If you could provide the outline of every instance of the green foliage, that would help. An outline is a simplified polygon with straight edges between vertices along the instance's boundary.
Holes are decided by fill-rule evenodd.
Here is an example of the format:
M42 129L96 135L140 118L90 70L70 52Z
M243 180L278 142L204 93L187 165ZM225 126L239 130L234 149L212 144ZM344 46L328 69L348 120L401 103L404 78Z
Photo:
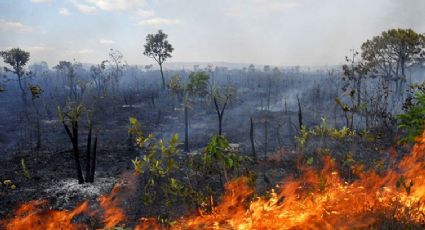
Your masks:
M31 93L32 97L33 100L40 97L40 96L43 92L43 89L38 85L31 85L30 84L29 89Z
M132 161L134 168L135 172L139 174L143 173L142 169L143 167L143 161L141 160L137 157L133 160Z
M208 93L208 87L209 75L205 72L194 72L189 75L189 82L187 85L187 90L190 94L201 97L205 97Z
M342 102L339 98L335 98L335 101L337 105L339 105L344 112L351 112L352 110L352 109L349 105Z
M307 158L307 162L306 160L307 165L311 166L311 164L312 166L314 162L314 158L312 157Z
M372 141L376 140L377 137L369 132L368 130L363 130L359 132L358 135L364 139L364 140L368 142L372 142Z
M302 150L305 146L309 138L313 136L320 137L329 137L336 140L343 140L346 138L351 138L355 136L355 131L350 129L346 127L339 129L333 127L329 127L326 122L326 118L322 116L322 123L309 129L305 126L302 126L302 127L299 133L295 138L299 148Z
M5 51L0 51L0 55L4 60L5 63L10 65L11 67L12 65L13 70L6 67L4 67L5 71L10 72L12 72L20 77L21 76L25 73L24 67L29 60L30 56L30 53L20 49L21 48L12 48L12 49Z
M168 58L172 57L171 54L174 49L167 39L168 35L162 32L164 31L160 30L155 34L148 34L146 37L146 43L144 46L144 52L143 54L147 56L152 58L160 64L162 64Z
M165 202L169 207L173 201L172 197L182 197L191 194L182 182L176 177L176 173L180 170L180 166L176 163L176 159L180 156L180 151L176 148L179 143L179 138L177 134L174 134L172 138L166 144L162 139L156 140L153 135L144 136L139 122L135 117L129 117L130 123L129 133L135 136L137 146L145 153L142 158L135 158L132 162L136 173L145 175L146 183L144 187L143 200L146 205L154 204L157 201L160 191L166 198Z
M4 180L2 184L0 182L0 186L4 185L5 187L13 190L16 189L16 185L14 184L12 180Z
M367 108L367 104L363 103L357 104L354 103L354 97L356 93L356 90L352 90L349 92L349 96L352 102L350 103L352 104L351 106L341 101L341 99L337 97L335 100L336 103L341 109L344 113L353 113L351 114L358 113L363 111Z
M405 103L405 113L401 114L396 117L398 121L398 127L405 131L406 133L405 137L401 138L400 142L403 143L410 142L414 142L416 137L420 135L423 131L425 127L425 91L417 90L412 97L407 99Z
M356 162L354 158L353 159L353 154L350 152L348 152L343 162L343 166L345 166L349 168L351 168Z
M298 136L295 137L296 143L297 141L298 146L301 150L304 149L305 146L308 140L309 136L309 131L308 129L304 124L301 128L300 132L299 132Z
M157 139L152 135L146 135L142 132L140 122L135 118L130 116L129 120L130 124L129 133L134 136L137 146L143 153L143 155L132 160L135 172L143 177L144 181L142 196L143 201L145 205L158 205L165 204L165 207L169 207L179 199L183 199L190 205L196 204L200 208L205 208L211 203L210 200L213 194L213 190L209 183L216 180L218 176L224 175L227 181L230 179L228 173L238 169L243 162L248 159L247 157L239 156L235 150L231 147L229 141L223 136L213 136L207 146L205 147L203 155L190 155L182 156L178 148L179 138L176 133L169 141ZM164 225L169 222L165 215Z
M69 103L63 108L62 109L59 105L57 108L58 116L61 122L63 123L67 121L73 122L78 121L84 109L84 106L81 104L73 103Z
M215 164L217 164L224 170L224 174L227 179L227 170L232 169L239 167L244 158L236 153L231 147L228 141L224 136L220 135L214 135L206 147L204 153L203 159L205 167L211 170L213 169Z
M184 89L181 79L179 75L173 75L169 80L167 86L170 90L170 91L176 95L183 93Z
M23 174L27 179L31 179L31 175L29 171L26 166L25 161L23 158L21 158L20 163Z
M129 133L134 136L135 136L136 140L136 143L139 148L143 148L145 145L149 143L149 141L153 139L153 136L154 135L150 134L147 136L144 135L142 131L141 126L137 118L131 117L129 117L130 126L129 129Z
M363 43L361 47L362 51L361 56L370 63L376 66L388 66L385 68L399 68L404 69L405 66L411 64L421 61L421 56L425 47L425 36L410 29L391 29L382 33ZM388 62L392 62L393 64L388 65Z
M343 139L347 137L352 137L355 135L355 131L348 129L350 128L344 127L340 129L337 129L333 127L329 127L326 122L326 118L322 116L322 123L319 125L314 127L310 130L310 134L314 136L327 136L337 140L339 140Z
M331 150L328 148L324 148L320 147L316 149L316 153L321 156L327 156L331 155Z

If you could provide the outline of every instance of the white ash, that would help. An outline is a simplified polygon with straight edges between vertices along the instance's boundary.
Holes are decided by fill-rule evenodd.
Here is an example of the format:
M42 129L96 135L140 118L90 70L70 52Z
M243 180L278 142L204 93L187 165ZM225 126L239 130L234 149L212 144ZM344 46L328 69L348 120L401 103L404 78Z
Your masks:
M101 194L109 192L115 182L115 178L111 177L106 178L96 178L94 183L90 183L78 184L77 180L73 178L68 178L59 182L55 185L52 185L48 188L43 191L48 194L56 197L60 199L69 200L76 196L81 197L87 198L96 197Z

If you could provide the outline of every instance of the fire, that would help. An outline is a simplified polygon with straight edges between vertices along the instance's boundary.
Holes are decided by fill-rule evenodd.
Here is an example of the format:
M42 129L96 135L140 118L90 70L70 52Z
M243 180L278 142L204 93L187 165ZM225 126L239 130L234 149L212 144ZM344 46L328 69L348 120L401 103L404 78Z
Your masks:
M14 219L6 224L6 230L26 230L30 229L35 230L46 230L69 229L71 230L76 229L81 229L85 226L79 224L73 223L72 220L77 216L83 213L88 211L89 206L87 202L85 202L77 206L74 210L70 211L66 211L46 210L47 201L43 200L38 200L29 202L23 205L17 210L16 210Z
M103 223L106 228L112 228L122 222L126 219L126 217L123 211L119 206L118 202L116 201L118 192L119 192L120 188L121 187L115 186L114 186L110 195L101 196L99 199L100 205L104 211L103 215L104 219Z
M35 200L22 205L15 211L13 219L6 222L5 226L6 230L56 230L60 229L67 230L88 229L88 226L82 224L78 224L73 222L76 217L81 214L88 216L93 216L98 214L100 210L90 211L90 207L88 201L84 202L71 211L60 211L48 209L48 202L45 200ZM103 212L102 211L103 220L102 222L105 228L112 228L125 221L126 217L123 210L119 206L118 194L121 189L121 185L117 184L113 187L111 194L105 195L99 197L99 202ZM2 223L0 220L0 227Z
M222 203L217 206L211 214L180 219L176 229L312 229L350 229L365 228L379 225L383 218L400 221L407 221L423 226L425 222L425 180L425 132L412 150L411 154L402 159L399 164L381 176L373 172L361 173L358 180L350 184L342 180L334 164L330 158L325 159L325 166L318 174L312 168L304 169L301 178L296 179L290 178L285 181L279 192L271 191L270 198L259 197L249 201L253 190L247 187L243 177L227 185L227 190Z
M334 161L329 157L324 160L324 166L322 170L318 171L312 168L301 168L302 173L299 178L287 178L265 197L256 197L254 189L246 184L248 178L239 178L226 185L226 192L221 201L210 213L181 217L172 225L171 229L341 229L378 228L385 222L395 221L425 226L425 132L413 148L410 154L391 166L389 170L383 173L357 171L358 179L351 183L345 182L338 172ZM14 219L10 220L6 223L6 229L82 229L89 227L73 223L74 218L83 213L91 215L98 212L88 212L89 203L85 202L72 211L56 211L43 209L46 201L32 201L22 206L16 211ZM120 206L118 195L119 188L115 187L110 195L100 197L99 201L103 211L104 227L109 228L125 222L127 218ZM135 229L160 229L161 225L153 218L141 218Z

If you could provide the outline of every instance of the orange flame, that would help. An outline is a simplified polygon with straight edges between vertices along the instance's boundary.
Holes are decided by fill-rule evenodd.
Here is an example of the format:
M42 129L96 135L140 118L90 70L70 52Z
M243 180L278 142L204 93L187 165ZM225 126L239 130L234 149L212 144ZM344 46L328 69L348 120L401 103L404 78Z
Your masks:
M318 172L312 168L303 168L300 178L286 178L283 182L281 187L271 191L268 197L254 197L254 190L246 184L246 178L240 178L226 185L226 192L219 204L208 214L203 213L178 219L172 226L173 229L340 229L373 228L379 227L383 220L393 220L425 226L425 131L412 150L410 155L406 156L389 170L381 175L374 172L364 172L357 170L359 179L351 183L345 182L338 173L332 159L326 157L323 169ZM87 201L72 211L42 211L42 207L46 205L46 201L32 201L22 206L16 211L14 219L6 223L6 229L78 229L86 226L71 223L74 217L88 210ZM118 187L115 186L111 195L99 197L100 203L103 211L104 221L104 227L110 228L126 220L123 210L119 208ZM136 230L151 229L161 229L161 225L153 218L141 218Z
M312 229L342 229L365 228L378 224L383 217L399 220L405 219L409 221L423 226L425 222L425 205L423 204L425 196L425 132L412 150L412 154L402 159L398 165L383 176L380 176L374 172L363 173L359 175L360 179L350 184L342 180L331 159L327 158L323 169L318 174L312 169L304 169L301 178L295 180L290 178L285 181L279 193L272 190L268 199L260 197L248 202L253 191L245 186L244 179L239 179L226 186L227 190L222 203L215 208L214 212L208 215L191 217L180 219L175 229ZM400 186L395 186L403 177L404 185Z
M78 215L88 211L89 207L87 201L79 205L72 211L68 211L44 210L47 203L45 200L38 200L29 202L23 205L15 212L15 216L13 220L9 221L6 225L6 230L26 230L30 229L35 230L48 230L67 229L71 230L76 229L83 229L85 226L71 222Z
M104 221L103 222L105 227L107 228L111 228L118 225L120 223L124 221L125 221L126 217L123 211L118 205L119 205L116 199L117 197L118 191L120 190L118 186L114 186L110 195L108 195L100 196L99 199L100 205L104 211L103 216Z

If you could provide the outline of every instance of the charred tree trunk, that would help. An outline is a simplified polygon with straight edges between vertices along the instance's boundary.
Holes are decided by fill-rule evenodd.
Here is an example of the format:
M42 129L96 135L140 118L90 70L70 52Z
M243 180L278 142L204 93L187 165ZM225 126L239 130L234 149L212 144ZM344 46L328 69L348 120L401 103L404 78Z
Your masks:
M80 184L84 183L84 179L82 173L81 165L80 162L79 149L78 130L78 122L76 121L74 122L73 131L74 142L73 144L75 161L77 173L78 180Z
M162 79L162 87L165 91L166 88L166 85L164 76L163 71L162 63L159 64L160 68L160 71Z
M298 109L298 116L299 126L299 130L301 130L303 125L303 121L302 112L300 100L297 94Z
M68 126L65 126L68 132L68 134L70 137L71 141L73 145L73 149L74 155L75 165L76 169L77 177L79 184L85 183L84 182L84 180L81 167L80 160L79 152L78 131L78 121L72 121L72 135L71 132L69 130Z
M360 107L361 101L361 88L362 76L359 76L359 77L356 83L357 97L357 107Z
M266 162L267 157L268 147L268 120L265 120L264 125L264 135L265 139L264 140L264 159Z
M218 131L218 135L222 135L222 121L224 113L224 111L227 105L227 100L225 101L221 110L220 109L218 104L217 99L218 98L214 97L214 103L216 111L218 118L219 124Z
M267 176L266 173L266 164L267 160L268 142L268 120L266 119L264 123L265 138L264 143L264 156L263 173L263 180L268 184L266 185L270 185L270 181Z
M252 117L250 119L250 138L252 153L254 161L257 162L257 157L255 149L254 136L254 125Z
M40 117L40 113L38 108L33 98L32 103L35 111L36 117L36 134L37 138L36 145L36 151L39 151L41 148L41 132Z
M90 169L89 182L92 183L94 182L94 178L95 172L96 162L97 140L98 139L97 136L95 136L94 143L93 147L92 156L90 160Z
M26 92L24 87L22 83L22 78L21 74L18 74L18 81L19 87L21 91L21 97L23 102L25 106L27 105L26 96Z
M404 85L403 83L406 81L406 77L405 72L406 62L405 58L401 58L400 62L401 72L400 82L399 91L399 95L403 95L403 91Z
M154 94L152 91L151 96L152 107L155 108L155 99Z
M91 152L90 154L91 148L92 130L92 125L90 122L89 126L89 130L87 138L86 158L86 167L85 172L86 170L86 174L85 178L87 182L90 182L91 164Z
M222 116L219 116L219 130L218 134L221 135L222 135Z
M184 113L185 119L184 117L185 123L185 133L184 150L185 152L189 152L189 146L188 129L188 109L186 105L184 107Z

